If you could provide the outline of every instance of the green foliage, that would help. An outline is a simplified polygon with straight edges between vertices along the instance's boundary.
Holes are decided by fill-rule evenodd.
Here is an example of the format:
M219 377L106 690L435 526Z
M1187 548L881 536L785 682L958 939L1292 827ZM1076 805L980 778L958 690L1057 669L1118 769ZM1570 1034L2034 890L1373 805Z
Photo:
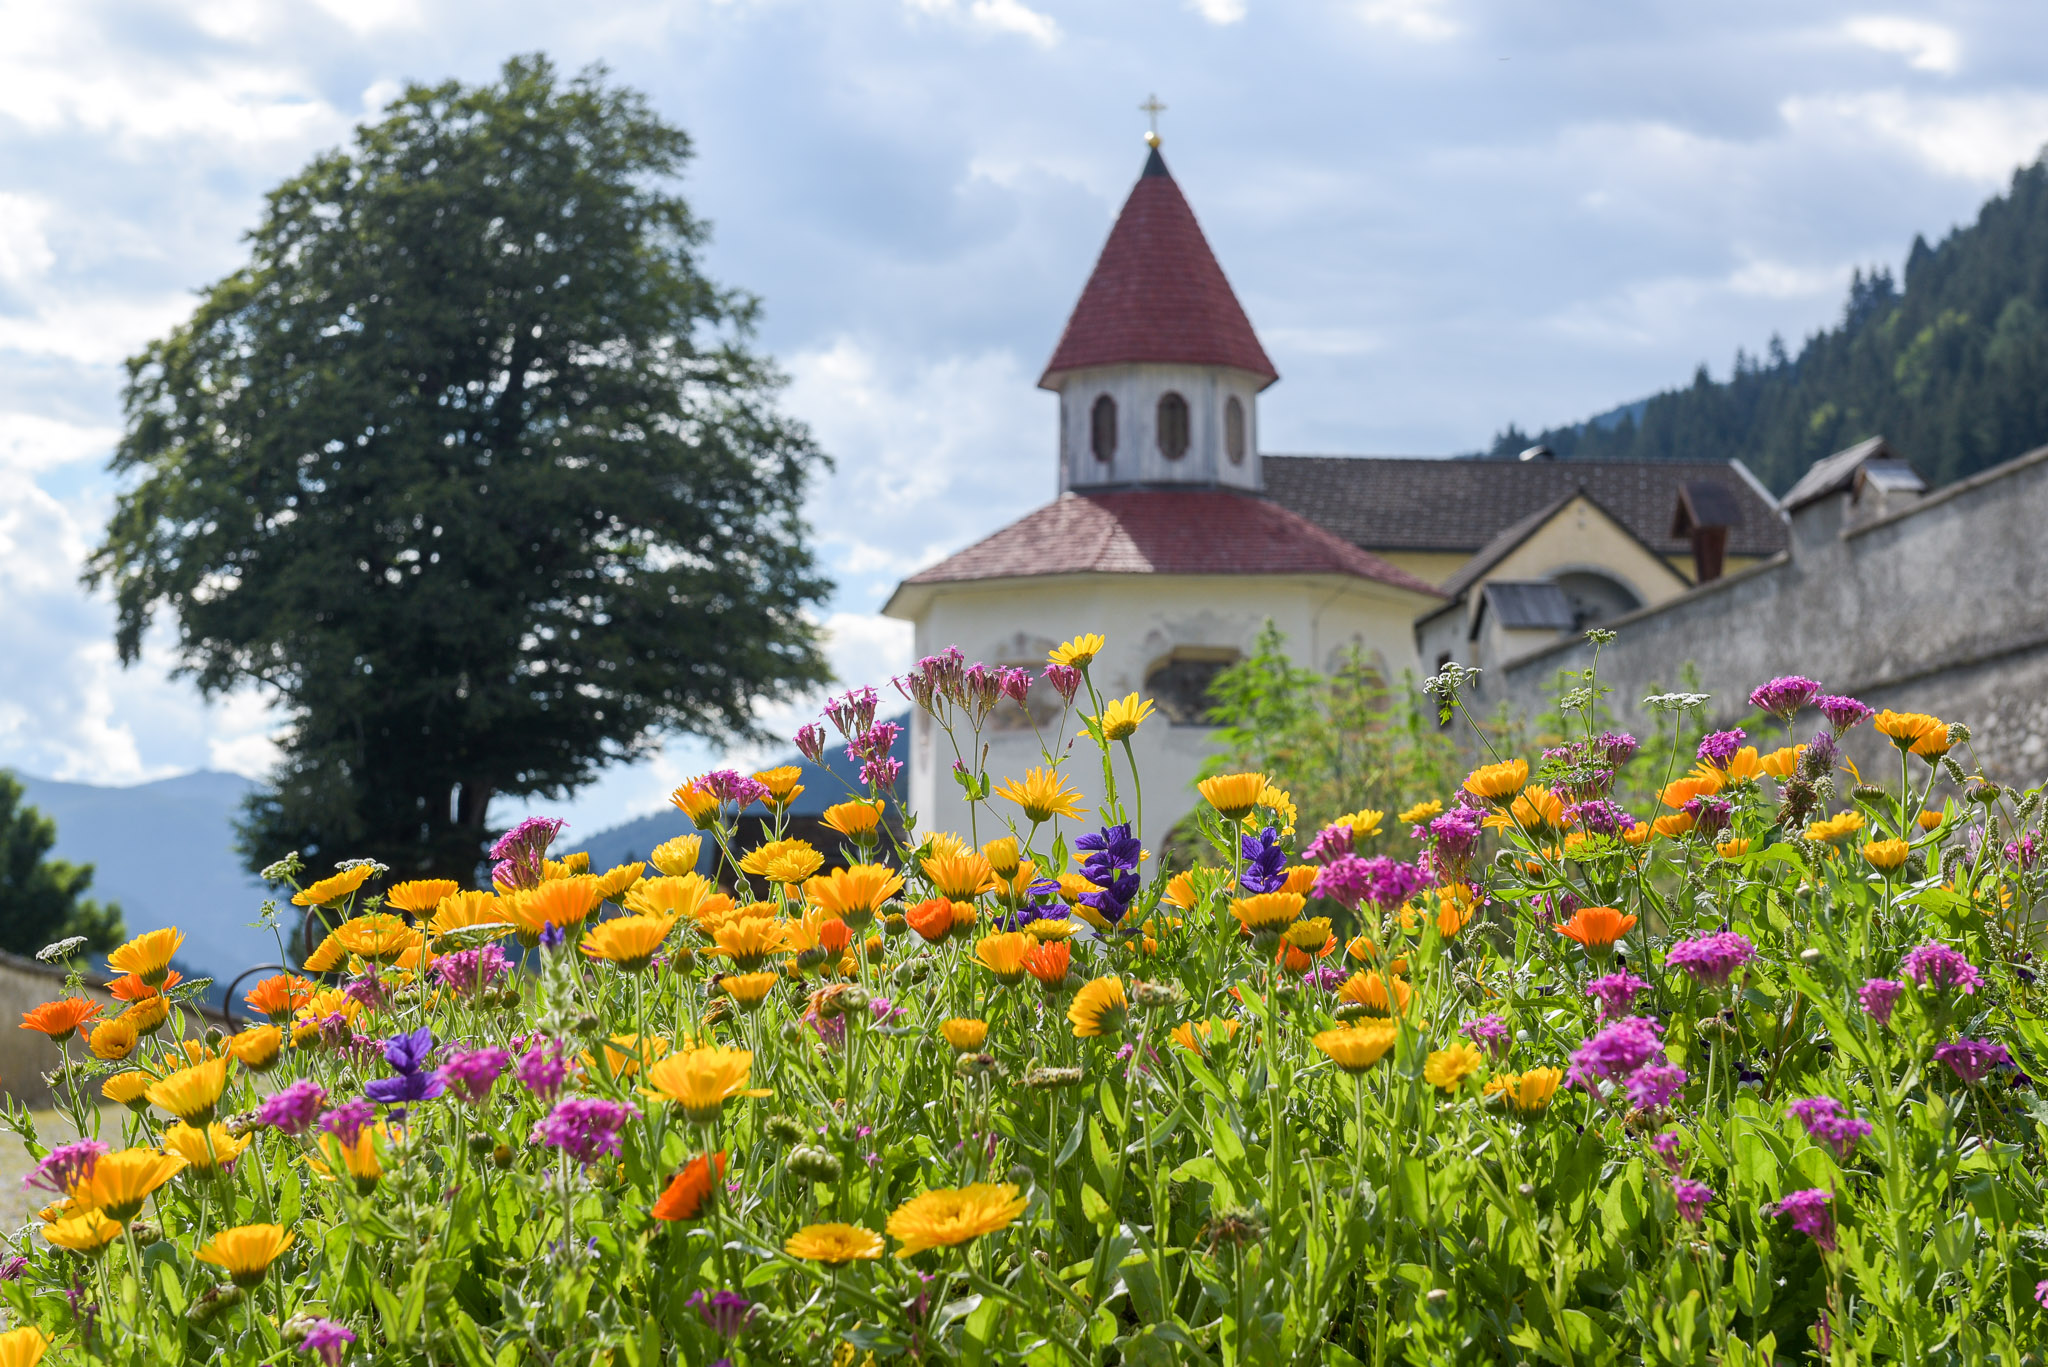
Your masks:
M25 788L11 775L0 770L0 950L29 955L60 939L81 935L89 948L104 949L119 943L124 934L119 907L86 899L94 868L47 857L56 840L56 824L37 809L24 803Z
M1884 435L1935 484L1950 482L2048 441L2048 166L2039 161L2016 172L2008 192L1985 203L1975 224L1957 229L1935 248L1916 236L1905 266L1903 292L1885 268L1855 274L1841 323L1810 338L1794 359L1775 338L1761 361L1739 351L1729 379L1715 383L1702 365L1690 386L1658 394L1611 426L1572 425L1528 436L1512 426L1495 440L1493 455L1508 456L1534 442L1550 445L1560 456L1590 459L1743 459L1771 487L1783 491L1816 459L1872 435Z
M805 544L800 499L821 458L806 431L774 410L779 376L747 347L756 302L705 279L696 258L706 230L671 187L691 152L688 137L596 70L564 82L543 58L511 60L493 85L412 87L376 122L272 192L246 265L206 291L192 318L130 362L126 429L113 468L140 479L121 497L88 573L116 591L120 653L132 662L155 611L175 616L181 669L210 694L252 684L277 696L293 720L283 763L243 829L252 870L296 847L462 877L479 862L491 798L565 793L678 728L718 737L749 729L758 702L790 695L827 677L806 610L828 591Z

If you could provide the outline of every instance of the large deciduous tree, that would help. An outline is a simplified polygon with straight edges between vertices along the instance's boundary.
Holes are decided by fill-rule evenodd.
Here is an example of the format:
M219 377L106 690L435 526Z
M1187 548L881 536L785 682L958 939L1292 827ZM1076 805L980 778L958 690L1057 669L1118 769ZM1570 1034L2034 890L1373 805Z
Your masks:
M112 468L132 476L86 573L115 591L120 655L133 663L157 610L176 620L178 669L211 695L251 684L273 691L292 720L280 767L243 822L243 851L253 869L291 849L374 857L405 871L467 877L479 863L492 798L563 794L676 730L716 737L750 730L756 707L827 678L807 609L829 591L807 547L799 503L820 456L806 430L774 408L780 376L749 348L756 301L707 280L697 260L705 229L674 189L690 140L598 69L566 81L538 57L510 61L494 85L413 87L347 147L321 156L270 195L247 264L206 291L191 319L129 362L126 431Z

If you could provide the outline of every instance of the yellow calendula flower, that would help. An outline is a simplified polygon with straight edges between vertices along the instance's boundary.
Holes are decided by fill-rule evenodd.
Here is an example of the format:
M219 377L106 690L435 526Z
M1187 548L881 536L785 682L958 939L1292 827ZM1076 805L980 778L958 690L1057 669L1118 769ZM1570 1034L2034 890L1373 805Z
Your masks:
M762 878L776 884L797 884L816 874L823 864L823 855L806 841L791 838L770 842L752 851L740 861L740 869L750 876Z
M1050 650L1047 658L1050 664L1085 668L1105 646L1105 638L1099 634L1085 632Z
M1477 1072L1483 1065L1483 1056L1470 1045L1460 1042L1429 1054L1425 1060L1424 1077L1427 1082L1443 1091L1455 1091L1461 1087L1465 1079Z
M1019 841L1013 836L1005 836L988 842L982 846L981 853L993 872L1000 878L1008 879L1017 873L1020 867L1021 853Z
M804 785L800 781L803 770L798 766L787 765L756 772L753 776L754 780L769 790L765 805L778 809L785 808L804 791Z
M1921 830L1930 832L1936 829L1942 824L1944 817L1942 812L1933 810L1923 810L1916 819L1916 823Z
M148 1097L154 1105L191 1125L201 1125L212 1119L226 1084L229 1066L228 1059L220 1058L196 1064L173 1072L149 1088Z
M135 937L111 953L107 960L110 970L120 974L133 974L151 987L161 987L168 975L171 960L184 941L183 933L175 928L163 928Z
M1282 835L1293 835L1298 817L1298 808L1288 791L1268 783L1260 792L1256 805L1274 812L1278 817Z
M1717 795L1726 785L1726 777L1721 771L1710 766L1700 766L1666 785L1660 792L1659 799L1664 805L1675 810L1683 808L1695 798Z
M1097 724L1105 741L1116 742L1127 740L1154 711L1151 699L1143 699L1135 692L1124 698L1108 701L1099 715L1085 718Z
M767 916L737 916L719 924L713 934L717 953L730 958L738 972L749 973L759 971L771 956L787 949L788 943L785 926Z
M327 906L345 899L359 890L364 883L379 871L374 863L360 863L318 881L293 895L292 904L301 907Z
M372 1124L361 1129L353 1142L345 1142L337 1135L323 1134L318 1137L318 1157L308 1155L307 1162L323 1178L334 1180L337 1169L353 1180L359 1192L368 1193L381 1180L384 1170L378 1145L396 1134L387 1126Z
M579 947L581 953L592 960L612 963L624 971L637 972L647 968L676 923L678 917L635 914L603 921L585 933Z
M762 1005L773 988L783 980L783 975L773 972L722 975L718 980L718 989L743 1009L751 1011Z
M1658 836L1674 840L1691 832L1697 821L1692 813L1680 811L1659 817L1651 824L1651 830Z
M1283 942L1297 949L1308 951L1318 951L1328 946L1333 938L1333 924L1330 918L1318 917L1294 921L1285 928L1282 935Z
M951 1018L941 1022L939 1028L941 1035L950 1046L960 1053L976 1053L982 1049L988 1034L988 1024L983 1020L971 1018Z
M644 1065L668 1055L671 1043L667 1036L649 1036L644 1039L637 1032L612 1035L602 1048L601 1056L586 1050L580 1057L586 1068L613 1081L617 1081L636 1076Z
M672 837L656 846L649 856L649 860L662 875L679 876L695 871L701 855L702 837L694 834Z
M0 1367L37 1367L48 1348L50 1342L40 1329L33 1326L24 1326L0 1334Z
M1120 1031L1128 1013L1128 1000L1121 979L1113 975L1096 978L1084 985L1077 993L1067 1015L1076 1038L1092 1038Z
M974 1184L963 1188L928 1191L903 1203L888 1217L887 1232L900 1242L896 1257L906 1258L930 1248L956 1246L1010 1225L1023 1211L1028 1203L1014 1184Z
M1865 860L1873 868L1884 874L1893 874L1904 866L1910 853L1910 847L1906 841L1898 839L1887 839L1865 843L1862 850Z
M144 1147L132 1147L100 1156L88 1178L75 1189L74 1198L80 1207L99 1211L111 1219L126 1223L140 1212L150 1195L185 1167L185 1159Z
M253 1136L234 1137L225 1126L216 1122L202 1128L179 1124L171 1126L164 1131L161 1140L162 1150L183 1160L191 1170L202 1175L210 1175L232 1163L253 1143Z
M1892 741L1898 748L1936 759L1948 749L1946 724L1933 716L1921 713L1898 713L1886 708L1873 718L1873 727Z
M1032 936L1018 932L1004 932L985 937L977 942L975 949L977 959L994 973L1003 984L1010 985L1021 981L1026 972L1025 961L1038 943Z
M1398 1027L1389 1020L1363 1022L1357 1025L1322 1031L1313 1036L1314 1046L1344 1071L1354 1075L1364 1073L1381 1061L1394 1047L1398 1037Z
M124 1222L113 1219L101 1210L88 1209L70 1217L49 1222L41 1226L42 1236L54 1246L90 1256L98 1254L123 1234Z
M1846 811L1836 816L1810 824L1806 832L1806 839L1820 843L1835 844L1850 838L1864 827L1865 821L1860 813Z
M375 963L391 963L418 941L418 933L397 916L380 912L350 919L334 930L332 936L346 952Z
M639 882L647 867L646 863L637 861L615 866L596 878L598 890L603 901L616 902Z
M98 1023L93 1029L88 1040L89 1047L94 1056L107 1061L122 1061L132 1054L138 1042L139 1036L134 1024L121 1016Z
M1269 787L1267 776L1261 773L1236 773L1213 776L1202 780L1196 785L1201 796L1227 820L1238 821L1251 814L1258 807L1261 796Z
M920 859L948 856L967 853L972 848L967 841L956 833L943 831L931 834L917 853Z
M994 796L1017 804L1034 826L1056 817L1075 819L1084 815L1087 809L1081 802L1079 793L1067 785L1063 775L1054 769L1035 767L1028 772L1024 780L1006 779L994 789Z
M1775 779L1784 780L1796 774L1802 756L1807 747L1803 744L1778 748L1759 760L1759 767L1763 773Z
M1414 805L1399 812L1396 819L1402 824L1412 826L1426 823L1441 815L1445 806L1440 800L1429 800Z
M1555 1067L1539 1067L1517 1074L1502 1074L1490 1079L1484 1089L1486 1096L1498 1095L1512 1112L1524 1116L1538 1114L1548 1109L1564 1077L1563 1070Z
M671 803L684 813L698 830L708 829L716 823L720 807L720 801L713 793L695 782L676 788L670 796Z
M590 855L586 850L567 854L558 859L543 859L542 876L544 880L571 878L588 874L590 870Z
M879 826L882 816L882 804L878 801L861 799L838 803L826 808L822 818L825 825L842 835L857 840L872 834Z
M1198 899L1198 893L1191 875L1185 871L1171 876L1162 897L1162 902L1179 910L1186 911L1194 907ZM1289 887L1288 891L1297 891Z
M740 1097L769 1095L765 1089L749 1089L753 1054L748 1050L710 1046L676 1053L652 1066L645 1075L649 1085L642 1095L676 1105L692 1123L707 1124L718 1119L728 1101Z
M1355 1005L1374 1015L1389 1016L1397 1011L1405 1015L1413 999L1413 990L1405 980L1386 971L1374 969L1356 972L1339 989L1340 1000Z
M169 1002L161 995L154 995L132 1002L116 1019L127 1024L139 1037L151 1034L160 1029L167 1023L169 1014Z
M224 1047L229 1055L244 1067L257 1072L267 1071L280 1057L283 1044L283 1033L276 1025L262 1024L249 1027L224 1041Z
M672 915L701 923L706 919L707 910L715 907L717 912L728 911L732 905L730 898L719 892L711 880L695 872L643 880L626 895L624 906L629 913L644 915Z
M879 1259L886 1248L882 1235L861 1227L843 1223L821 1223L806 1226L792 1234L785 1243L784 1252L791 1257L838 1267L853 1262Z
M126 1070L110 1075L102 1085L102 1095L108 1101L139 1110L147 1107L147 1090L155 1082L151 1074L138 1070Z
M459 882L449 879L425 879L402 882L388 889L384 895L384 905L415 915L422 915L433 911L445 899L461 890Z
M1462 785L1464 791L1489 803L1503 805L1509 802L1527 783L1529 768L1526 760L1517 758L1505 762L1486 765L1472 771Z
M859 929L872 920L883 904L903 889L903 877L888 866L879 864L855 864L808 880L804 885L804 895L810 903L845 921L850 928Z
M1069 920L1043 916L1026 924L1023 933L1038 942L1061 941L1071 938L1076 930ZM1097 913L1089 921L1099 930L1106 930L1110 927ZM1093 909L1083 904L1071 908L1077 914L1091 913Z
M496 892L487 890L466 890L452 894L437 906L427 928L432 935L439 936L479 926L498 926L497 934L510 934L513 929Z
M222 1230L194 1254L198 1259L221 1267L235 1284L246 1289L258 1284L271 1266L296 1240L294 1234L275 1224L253 1224Z
M1737 859L1747 854L1752 842L1746 838L1732 838L1716 844L1715 848L1718 855L1725 859Z
M585 874L543 882L535 887L515 892L500 899L506 918L517 930L523 941L534 942L550 925L569 929L581 924L605 901L598 880Z
M977 851L926 858L921 867L938 895L954 900L965 900L993 890L997 885L991 862Z
M1305 898L1298 894L1275 892L1235 898L1230 903L1231 913L1246 929L1255 933L1262 931L1276 932L1298 918L1305 905Z
M1344 826L1351 830L1354 842L1369 840L1381 834L1385 813L1376 809L1362 809L1338 816L1332 824Z
M1170 1032L1170 1040L1180 1047L1199 1056L1205 1056L1212 1041L1215 1027L1210 1020L1183 1021ZM1224 1018L1222 1025L1226 1042L1233 1039L1240 1029L1240 1022L1233 1018Z

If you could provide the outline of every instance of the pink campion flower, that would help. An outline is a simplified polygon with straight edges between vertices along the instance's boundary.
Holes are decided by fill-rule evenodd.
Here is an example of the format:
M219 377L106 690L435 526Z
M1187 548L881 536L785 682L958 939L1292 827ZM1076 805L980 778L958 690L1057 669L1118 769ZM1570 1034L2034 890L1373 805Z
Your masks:
M1609 1023L1586 1041L1571 1056L1570 1080L1591 1090L1595 1079L1623 1080L1650 1061L1662 1057L1661 1028L1656 1021L1642 1017L1626 1017Z
M721 803L731 803L742 809L768 796L768 787L756 780L729 768L708 773L699 782L701 787L718 798Z
M1069 665L1048 665L1041 676L1050 682L1067 704L1072 704L1082 681L1082 671L1077 667Z
M94 1140L80 1140L51 1150L23 1180L23 1188L29 1190L42 1189L67 1198L74 1188L91 1177L100 1157L110 1151L107 1144Z
M476 948L451 952L435 960L429 971L458 996L467 997L488 989L500 978L510 971L511 965L502 948L494 943Z
M1905 955L1901 963L1901 974L1923 990L1943 994L1958 988L1963 995L1973 994L1982 983L1981 976L1962 954L1945 944L1930 941L1916 947Z
M1633 828L1636 823L1635 817L1619 804L1602 799L1592 799L1574 804L1564 809L1563 818L1568 826L1579 826L1590 834L1602 836L1618 836Z
M1701 795L1690 799L1680 809L1694 818L1694 830L1703 837L1711 839L1727 829L1732 820L1732 805L1727 799L1716 796Z
M905 675L891 677L891 683L904 698L920 709L930 712L938 699L933 682L928 676L917 670ZM859 731L842 731L850 741Z
M1495 1061L1504 1058L1512 1045L1512 1034L1505 1018L1497 1014L1488 1013L1465 1022L1459 1027L1459 1032L1480 1045Z
M1620 1018L1628 1012L1637 996L1648 988L1648 984L1642 979L1624 970L1594 978L1586 985L1585 994L1598 1002L1598 1014L1601 1019Z
M1477 809L1460 806L1448 810L1431 820L1428 825L1429 834L1433 841L1433 851L1440 866L1447 871L1462 869L1476 848L1482 828L1482 815Z
M889 756L902 732L903 728L895 722L881 722L868 728L849 741L847 748L847 759L859 761L871 761Z
M1905 985L1894 980L1878 978L1867 980L1858 990L1858 999L1864 1010L1880 1027L1888 1023L1896 1004L1905 991Z
M864 686L828 699L824 707L824 714L841 735L849 740L867 730L873 723L879 704L879 695L872 686Z
M1664 1061L1653 1061L1643 1065L1627 1076L1624 1082L1626 1094L1633 1105L1645 1111L1661 1111L1669 1106L1687 1082L1689 1074L1682 1068Z
M259 1122L288 1136L298 1136L310 1129L325 1107L327 1095L324 1089L311 1081L302 1079L265 1098L259 1106L257 1116Z
M864 762L858 780L868 788L894 790L903 768L902 762L886 756Z
M1623 732L1604 732L1592 742L1593 749L1601 754L1609 767L1617 769L1627 762L1640 747L1640 742L1632 734Z
M822 762L827 737L824 728L816 722L809 722L798 729L793 740L800 754L813 763Z
M515 1073L522 1085L543 1101L550 1101L561 1090L569 1068L566 1046L562 1042L542 1037L535 1040L519 1060Z
M1934 1060L1947 1066L1966 1084L1975 1085L1981 1082L1997 1068L2010 1065L2012 1061L2005 1046L1991 1041L1962 1038L1936 1047L1933 1053Z
M1028 670L1018 667L1007 667L1000 671L998 685L1000 693L1021 706L1026 704L1032 680L1032 676Z
M1352 827L1343 823L1333 823L1320 831L1303 852L1302 857L1305 862L1318 865L1327 865L1339 857L1354 854L1355 835Z
M1678 1211L1682 1218L1691 1223L1698 1224L1703 1220L1706 1207L1713 1198L1712 1188L1706 1183L1691 1178L1677 1178L1671 1184Z
M1666 1130L1653 1137L1650 1142L1652 1150L1656 1153L1668 1172L1675 1174L1681 1170L1683 1161L1681 1154L1682 1138L1680 1132L1673 1130Z
M1756 948L1748 938L1733 932L1723 931L1673 944L1667 953L1666 966L1685 973L1701 986L1717 988L1725 986L1736 971L1756 957Z
M354 1145L363 1130L373 1122L376 1114L372 1103L367 1100L357 1099L333 1108L320 1118L319 1124L322 1131L337 1138L345 1145Z
M1739 749L1745 737L1745 732L1739 728L1711 733L1700 741L1696 754L1698 759L1716 769L1725 770Z
M498 1078L510 1064L510 1054L502 1048L493 1046L465 1052L451 1052L437 1071L444 1085L470 1104L479 1104L485 1100Z
M1775 678L1753 690L1749 697L1751 706L1787 721L1802 708L1811 704L1821 694L1822 686L1818 681L1794 675Z
M621 1151L619 1132L626 1122L641 1114L635 1105L599 1098L580 1097L561 1100L549 1114L536 1123L529 1136L529 1142L560 1148L586 1166L601 1156L618 1156Z
M1775 1206L1775 1213L1790 1217L1795 1228L1808 1235L1823 1252L1832 1253L1836 1248L1835 1225L1829 1206L1833 1194L1825 1189L1813 1188L1790 1193Z
M516 888L534 887L542 880L546 851L567 823L557 818L529 817L519 822L493 844L488 856L495 862L493 870L494 881Z
M2044 1309L2048 1311L2048 1279L2037 1283L2034 1294L2037 1301Z
M318 1318L306 1330L299 1343L300 1351L318 1356L326 1367L340 1367L349 1346L355 1342L357 1336L343 1325L330 1319Z
M1859 1142L1873 1133L1873 1126L1868 1122L1848 1114L1835 1098L1822 1096L1795 1100L1787 1106L1787 1114L1801 1122L1810 1136L1830 1148L1839 1161L1846 1161Z
M1826 717L1834 733L1838 735L1853 727L1874 714L1874 710L1857 699L1838 695L1819 696L1815 704Z

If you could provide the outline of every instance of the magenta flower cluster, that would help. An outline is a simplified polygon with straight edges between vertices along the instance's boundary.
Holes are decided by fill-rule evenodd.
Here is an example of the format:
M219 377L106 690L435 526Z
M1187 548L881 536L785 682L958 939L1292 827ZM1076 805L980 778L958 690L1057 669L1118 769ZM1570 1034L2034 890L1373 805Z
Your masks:
M1991 1041L1962 1038L1937 1046L1933 1052L1934 1060L1947 1066L1966 1084L1973 1085L1981 1082L1997 1068L2010 1065L2012 1061L2005 1046Z
M1717 769L1725 770L1738 751L1745 737L1744 731L1738 728L1711 733L1702 739L1697 748L1696 755L1699 760Z
M1983 982L1978 970L1960 953L1948 945L1930 941L1917 946L1906 954L1901 963L1901 974L1923 990L1939 994L1957 990L1964 995L1971 995Z
M641 1114L633 1104L599 1098L575 1097L562 1100L533 1127L528 1142L559 1148L584 1165L602 1156L617 1156L621 1151L619 1132L626 1122Z
M1822 686L1819 682L1802 676L1779 676L1753 690L1749 697L1751 706L1787 721L1801 709L1811 704L1821 694Z
M435 960L429 971L458 996L467 997L489 989L510 970L511 964L503 949L495 943L476 948L454 951Z
M1858 999L1865 1012L1880 1026L1888 1024L1896 1004L1906 989L1904 984L1892 979L1877 978L1868 980L1858 989Z
M1833 1252L1836 1248L1835 1225L1829 1205L1833 1194L1824 1189L1814 1188L1791 1192L1776 1205L1776 1213L1789 1217L1794 1227L1809 1236L1823 1252Z
M1594 978L1586 985L1585 994L1597 1002L1599 1016L1603 1019L1615 1019L1627 1014L1638 995L1647 989L1648 985L1644 980L1626 971L1621 971Z
M300 1136L311 1128L325 1108L327 1097L325 1090L311 1081L302 1079L265 1098L258 1108L257 1117L260 1123L288 1136Z
M1721 931L1673 944L1667 953L1666 966L1685 973L1701 986L1717 988L1726 985L1734 973L1756 957L1756 946L1747 938L1735 932Z
M1873 1132L1872 1124L1849 1114L1835 1098L1822 1096L1795 1100L1787 1108L1787 1114L1800 1121L1809 1135L1833 1151L1838 1160L1846 1161L1859 1142Z

